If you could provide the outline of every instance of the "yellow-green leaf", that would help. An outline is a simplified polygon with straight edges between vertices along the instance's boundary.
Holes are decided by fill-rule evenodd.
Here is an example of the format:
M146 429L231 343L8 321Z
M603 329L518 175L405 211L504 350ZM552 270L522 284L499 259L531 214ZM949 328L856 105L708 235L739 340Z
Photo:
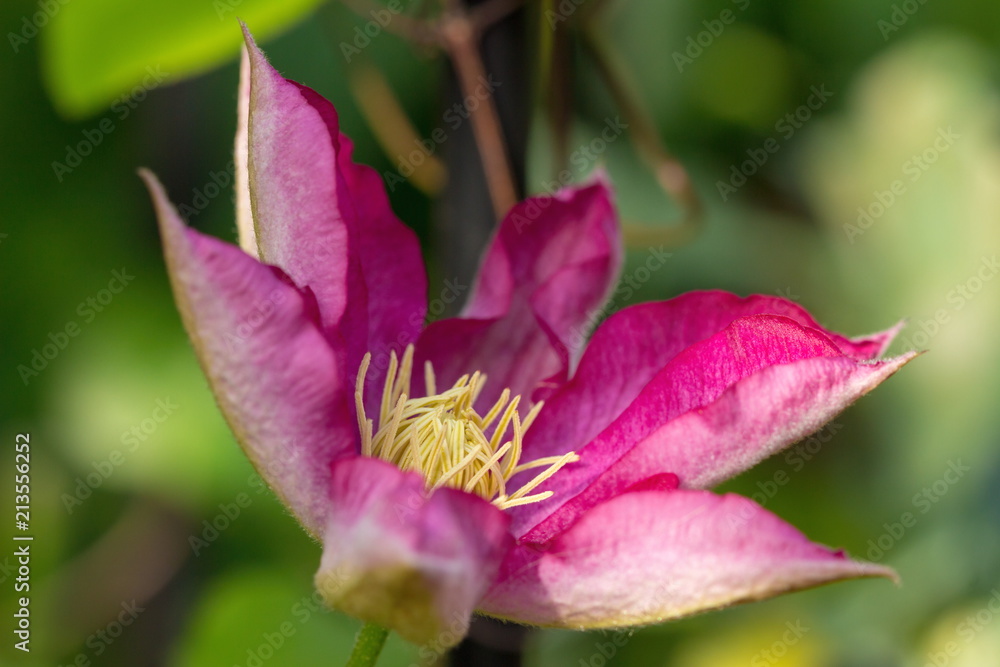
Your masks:
M236 17L243 19L259 39L265 39L303 18L321 0L146 0L139 2L120 0L87 0L63 4L41 33L44 81L57 109L66 116L78 118L96 113L114 104L118 99L164 83L169 83L206 71L236 56L242 39Z

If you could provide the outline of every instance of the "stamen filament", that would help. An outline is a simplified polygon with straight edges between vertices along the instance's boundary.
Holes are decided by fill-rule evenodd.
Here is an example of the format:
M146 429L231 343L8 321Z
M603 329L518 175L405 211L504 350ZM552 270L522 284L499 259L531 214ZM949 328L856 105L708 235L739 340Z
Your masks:
M550 498L553 491L530 493L564 466L580 459L574 452L521 463L523 437L542 409L542 402L533 406L522 421L518 409L522 398L505 389L482 417L475 409L476 402L486 384L486 375L478 371L461 376L450 388L438 394L436 377L430 361L424 367L425 397L410 398L414 347L407 346L401 359L392 351L380 402L378 429L365 412L364 385L371 358L368 353L361 362L355 389L355 401L363 454L389 461L402 469L421 472L428 492L447 486L482 496L501 510ZM543 471L511 494L507 495L507 485L513 477L524 471L544 467Z

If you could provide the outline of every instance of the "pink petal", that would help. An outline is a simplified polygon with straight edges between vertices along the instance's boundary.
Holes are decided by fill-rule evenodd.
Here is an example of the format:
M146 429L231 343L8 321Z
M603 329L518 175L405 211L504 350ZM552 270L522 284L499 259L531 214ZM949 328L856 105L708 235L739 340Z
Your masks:
M504 513L477 496L445 487L426 497L422 478L378 459L359 457L335 464L330 502L332 507L324 541L324 552L315 583L329 605L349 614L397 631L404 638L416 644L435 643L443 649L455 644L465 635L474 607L494 578L503 556L512 546Z
M448 386L460 376L480 369L489 377L481 402L490 402L505 387L526 400L541 380L554 376L561 380L578 355L590 325L589 316L604 303L620 268L621 254L618 225L607 183L599 180L583 188L568 188L551 197L534 197L518 204L504 220L485 255L473 293L461 317L433 323L422 333L417 350L417 361L431 360L442 386Z
M704 491L639 491L620 496L593 508L566 532L547 544L521 544L506 557L497 581L480 605L481 611L497 617L535 625L575 628L609 628L658 622L850 578L880 576L896 579L891 568L851 561L844 554L810 542L799 531L744 497L733 495L718 496Z
M653 476L671 472L682 488L709 488L740 473L816 430L858 398L885 380L915 355L911 354L883 362L859 364L846 358L817 358L769 367L736 383L712 403L679 415L628 446L617 446L612 441L617 432L612 429L581 450L581 461L563 470L544 488L559 489L552 500L512 509L515 534L532 541L544 541L559 533L595 505Z
M261 258L282 268L299 285L310 288L316 296L324 328L331 341L340 339L346 343L349 375L353 376L365 351L374 353L369 387L380 385L390 348L398 350L415 341L423 325L426 307L426 281L416 235L392 214L384 187L376 172L351 160L352 144L341 134L335 108L312 89L283 78L268 62L244 27L251 70L249 121L249 187Z
M816 429L900 368L912 355L885 362L860 362L847 356L822 333L781 316L755 315L735 320L721 332L680 352L650 381L618 419L578 451L582 459L562 471L539 489L556 491L548 501L512 509L515 535L541 541L565 528L590 507L655 473L676 473L683 488L711 486L742 471ZM526 457L542 456L541 447L526 448Z
M803 308L789 301L775 297L756 295L744 298L722 291L689 292L667 301L640 304L626 308L609 317L595 332L572 378L546 399L546 406L528 435L525 444L526 457L540 457L562 454L580 447L594 438L632 403L646 384L672 359L685 349L721 331L738 318L761 314L782 315L799 324L822 332L843 354L858 360L868 359L883 353L897 329L853 341L822 328Z
M353 208L358 230L356 250L359 254L367 292L369 337L366 350L372 353L369 388L379 396L390 351L401 353L406 346L416 342L425 322L427 282L417 236L401 223L392 211L380 175L368 166L354 163L352 159L353 145L350 139L340 134L339 169L351 195L350 203Z
M276 268L267 266L235 247L187 228L167 199L162 187L153 174L142 171L157 211L169 274L178 307L199 359L227 421L253 464L305 527L316 536L325 528L331 461L356 452L357 433L340 380L342 374L335 355L318 327L314 299L297 289Z

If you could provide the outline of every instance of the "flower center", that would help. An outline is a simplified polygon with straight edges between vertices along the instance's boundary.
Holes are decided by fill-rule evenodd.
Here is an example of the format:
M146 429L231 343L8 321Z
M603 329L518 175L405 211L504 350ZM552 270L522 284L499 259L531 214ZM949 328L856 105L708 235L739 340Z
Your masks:
M496 402L482 417L473 407L487 377L479 372L463 376L448 390L438 393L432 366L428 361L425 367L425 398L410 398L410 389L414 348L409 344L400 361L392 351L381 401L377 431L365 412L363 402L364 381L371 358L371 353L365 355L358 373L355 396L363 455L383 459L406 471L417 471L423 475L428 493L445 486L477 494L502 509L544 500L552 495L550 491L529 495L531 491L567 464L580 459L574 452L520 463L523 436L543 406L541 402L533 406L522 421L517 411L521 396L511 397L509 388L504 390ZM511 494L506 486L512 477L523 471L537 468L546 469Z

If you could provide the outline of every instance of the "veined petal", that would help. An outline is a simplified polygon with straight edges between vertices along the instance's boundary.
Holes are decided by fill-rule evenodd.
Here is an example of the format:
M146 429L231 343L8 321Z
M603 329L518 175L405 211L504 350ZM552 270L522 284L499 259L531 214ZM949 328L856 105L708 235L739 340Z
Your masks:
M593 184L579 188L566 188L552 197L532 197L518 204L502 222L485 255L471 298L460 317L433 323L423 332L417 347L417 362L430 361L445 387L464 374L476 370L484 371L489 379L480 401L489 404L504 387L527 401L539 381L553 376L562 379L576 360L589 330L591 315L605 302L620 269L621 253L618 225L607 184L600 178Z
M357 452L357 430L348 408L348 396L341 384L342 375L337 359L318 326L315 302L273 267L264 265L237 247L187 228L167 199L162 187L153 174L141 171L155 204L173 291L186 328L219 405L241 446L264 478L310 532L320 536L326 525L331 461Z
M557 491L553 500L513 509L514 533L529 541L545 541L570 526L591 507L657 474L672 473L682 488L708 489L738 474L815 431L866 392L870 391L916 355L912 353L882 362L860 363L844 358L815 358L769 367L736 383L715 401L674 418L626 448L606 446L605 434L580 451L581 461L563 470L543 488Z
M353 142L341 133L339 140L339 170L348 191L358 230L356 249L360 256L368 303L368 340L366 351L372 352L371 384L375 396L379 398L390 351L401 353L407 345L416 343L425 321L427 282L418 241L414 232L400 222L393 212L380 175L373 168L353 162Z
M745 298L723 291L689 292L667 301L638 304L624 309L609 317L595 332L572 378L546 399L546 406L527 435L524 447L527 457L557 456L582 447L616 419L636 398L642 390L664 366L685 349L720 332L738 318L764 314L783 316L803 326L819 331L846 356L861 361L883 354L898 329L852 340L823 328L800 306L784 299L755 294Z
M324 328L336 335L347 310L348 301L364 301L363 281L357 280L361 268L352 264L350 230L341 207L340 193L343 189L337 169L339 127L334 108L316 93L284 78L272 68L247 32L246 45L250 67L250 87L248 143L249 187L257 242L262 260L280 267L300 286L309 287L316 296ZM348 294L352 289L360 294Z
M506 558L497 580L480 605L480 611L498 617L535 625L575 628L610 628L658 622L850 578L880 576L896 579L891 568L851 561L843 554L810 542L799 531L746 498L735 495L718 496L705 491L633 491L596 506L568 530L546 545L519 544Z
M378 173L352 161L352 143L341 134L335 107L313 90L282 77L268 62L244 27L250 66L249 144L249 185L258 246L263 260L281 267L298 284L314 291L327 337L346 342L348 376L353 376L365 352L373 351L371 386L380 386L390 349L399 350L417 339L426 312L426 280L416 235L393 215Z
M416 645L433 643L443 648L456 644L466 634L472 611L495 576L504 554L512 547L505 514L480 497L445 487L426 497L423 479L416 473L404 472L391 464L373 458L359 457L335 464L330 498L331 510L324 543L324 552L315 583L328 604L358 618L392 629Z
M514 535L541 542L569 526L580 514L621 489L660 472L677 474L681 487L708 487L740 472L818 428L909 360L911 355L884 362L860 362L841 353L840 348L819 331L780 316L754 315L737 319L719 333L678 353L643 389L624 412L590 442L576 451L581 457L539 488L556 492L549 500L512 509ZM528 455L539 456L537 449Z

